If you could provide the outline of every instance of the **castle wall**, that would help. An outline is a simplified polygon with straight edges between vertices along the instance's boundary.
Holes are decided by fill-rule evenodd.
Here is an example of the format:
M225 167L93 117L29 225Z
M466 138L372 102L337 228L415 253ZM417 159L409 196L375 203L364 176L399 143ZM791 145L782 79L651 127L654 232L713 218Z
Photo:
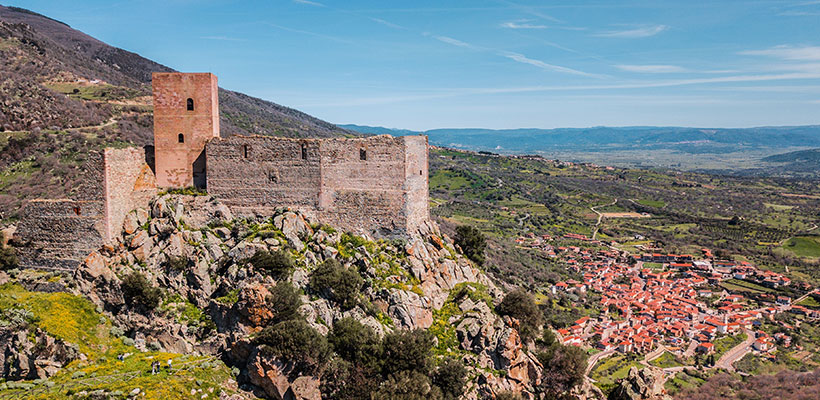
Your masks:
M405 235L427 220L427 138L395 138L384 135L375 137L343 139L295 139L259 136L238 136L210 141L206 147L208 192L230 207L237 215L270 214L276 207L291 207L317 217L321 221L348 231L386 236Z
M111 240L120 234L123 226L123 222L127 213L137 208L145 208L157 192L156 178L150 168L145 161L145 150L141 148L125 148L123 149L106 149L104 157L104 170L105 176L104 181L106 204L106 240Z
M145 162L144 151L139 148L107 149L100 153L91 153L83 168L83 182L70 199L34 200L27 203L15 235L15 242L23 245L19 250L22 265L29 267L67 270L76 268L91 252L97 250L106 242L110 242L120 234L125 216L132 209L147 206L150 200L156 193L156 182L153 174Z
M161 187L187 187L195 184L195 178L201 178L204 184L204 166L199 165L198 161L208 140L219 135L218 87L216 75L208 73L152 73L152 80L154 115L154 140L157 183ZM193 102L194 110L188 110L186 101L190 98ZM179 141L179 134L183 135L183 142Z
M207 180L208 192L222 201L239 215L270 214L274 208L287 205L307 211L315 211L318 206L320 182L320 154L318 141L312 140L299 140L257 136L234 136L228 139L214 140L207 145Z

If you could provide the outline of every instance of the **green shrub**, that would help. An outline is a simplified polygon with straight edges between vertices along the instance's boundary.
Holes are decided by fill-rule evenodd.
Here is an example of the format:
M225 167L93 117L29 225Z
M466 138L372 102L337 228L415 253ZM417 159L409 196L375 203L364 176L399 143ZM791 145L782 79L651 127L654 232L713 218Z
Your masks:
M534 338L543 323L543 316L536 304L533 297L524 289L519 288L506 295L496 309L499 315L506 315L518 320L520 324L519 331L523 341Z
M184 256L169 256L167 262L169 269L173 271L178 271L180 272L187 271L190 264L190 260Z
M124 278L121 283L121 288L126 302L130 305L139 305L143 306L149 310L153 310L159 305L162 298L162 293L160 289L153 287L141 273L135 271Z
M280 249L272 253L265 250L258 251L246 261L251 264L257 269L267 271L273 278L278 280L288 276L294 267L294 261L290 253Z
M486 238L480 230L472 226L462 225L457 227L454 242L461 248L465 255L465 256L479 265L483 265L485 258Z
M391 375L382 384L373 396L373 398L380 399L424 400L433 399L437 399L441 397L441 393L439 389L432 385L429 377L416 371L408 370L404 370Z
M462 362L457 359L451 358L447 358L437 369L433 377L433 384L440 388L444 399L459 399L464 393L464 388L466 384L467 371Z
M301 319L295 319L280 322L263 329L255 339L255 344L262 346L262 351L268 354L279 358L285 362L290 363L294 368L295 372L309 375L318 372L329 360L331 353L330 346L325 338Z
M401 371L416 371L425 375L430 372L432 367L434 336L428 332L420 329L409 331L396 331L385 336L382 343L384 365L382 370L385 376Z
M336 259L328 259L316 268L311 275L309 284L312 290L325 296L339 304L344 309L349 309L355 307L358 303L359 293L364 281L356 271L344 267Z
M0 231L0 271L5 271L17 268L19 267L19 263L15 253L15 250L11 247L3 248L1 244L4 239L4 234Z
M303 318L298 310L302 304L301 298L299 292L290 282L284 281L280 281L272 288L270 296L268 300L272 307L274 316L273 323Z
M332 331L328 336L328 340L332 345L334 350L340 357L356 366L360 366L369 370L377 370L379 366L379 362L382 352L380 339L370 327L364 325L352 318L343 318L334 323Z

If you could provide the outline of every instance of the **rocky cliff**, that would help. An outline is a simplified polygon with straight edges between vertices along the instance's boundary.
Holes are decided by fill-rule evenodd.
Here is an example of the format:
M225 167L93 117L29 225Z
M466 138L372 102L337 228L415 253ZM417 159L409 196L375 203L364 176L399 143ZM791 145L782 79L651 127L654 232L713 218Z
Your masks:
M150 209L139 209L129 213L115 242L89 255L64 288L89 299L139 348L159 348L173 353L215 355L239 371L239 379L251 393L270 398L319 398L323 375L320 371L308 375L267 351L256 339L265 328L274 324L279 305L271 303L271 294L280 282L289 282L298 290L302 306L297 310L311 328L325 337L338 321L352 318L382 337L392 332L422 329L432 334L436 359L457 358L467 370L469 378L465 398L487 398L508 390L532 397L543 367L522 343L515 318L497 316L493 310L503 293L479 270L460 254L458 247L432 223L426 224L418 234L407 240L384 241L350 235L310 220L297 212L282 209L272 217L234 218L228 208L207 196L163 195L152 202ZM317 289L310 281L317 269L334 259L345 270L359 276L353 303L340 303L338 295ZM151 308L146 301L134 301L127 282L136 274L144 276L151 288L160 288L163 300ZM283 273L273 273L254 261L256 254L284 254L293 260L293 268ZM51 343L42 357L30 352L34 359L51 360L58 364L80 356ZM49 369L35 375L49 376ZM54 354L67 354L54 361Z

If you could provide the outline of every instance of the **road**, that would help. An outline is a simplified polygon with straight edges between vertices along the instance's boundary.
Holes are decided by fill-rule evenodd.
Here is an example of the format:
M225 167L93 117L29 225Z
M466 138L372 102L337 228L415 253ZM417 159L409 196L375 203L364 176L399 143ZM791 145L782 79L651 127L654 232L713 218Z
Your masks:
M595 240L601 223L602 222L603 214L600 212L596 210L596 208L609 206L614 205L617 203L618 199L617 198L611 203L590 207L591 210L599 216L595 225L595 229L592 236L592 240Z
M589 374L596 364L600 359L608 356L613 354L617 350L611 349L592 355L588 360L588 365L586 370L585 375L589 375Z
M731 372L734 371L733 363L737 361L747 354L751 349L752 346L755 341L755 333L751 330L747 329L745 332L748 338L743 342L724 353L716 363L713 368L721 368Z

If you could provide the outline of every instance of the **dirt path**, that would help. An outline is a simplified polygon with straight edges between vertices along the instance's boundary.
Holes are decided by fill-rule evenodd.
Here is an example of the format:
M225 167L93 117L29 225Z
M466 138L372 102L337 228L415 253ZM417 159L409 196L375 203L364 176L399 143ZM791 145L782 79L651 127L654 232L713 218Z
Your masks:
M604 216L601 212L597 211L596 208L609 206L614 205L617 203L618 199L617 198L611 203L590 207L591 210L599 216L595 225L595 229L592 236L592 240L595 240Z

